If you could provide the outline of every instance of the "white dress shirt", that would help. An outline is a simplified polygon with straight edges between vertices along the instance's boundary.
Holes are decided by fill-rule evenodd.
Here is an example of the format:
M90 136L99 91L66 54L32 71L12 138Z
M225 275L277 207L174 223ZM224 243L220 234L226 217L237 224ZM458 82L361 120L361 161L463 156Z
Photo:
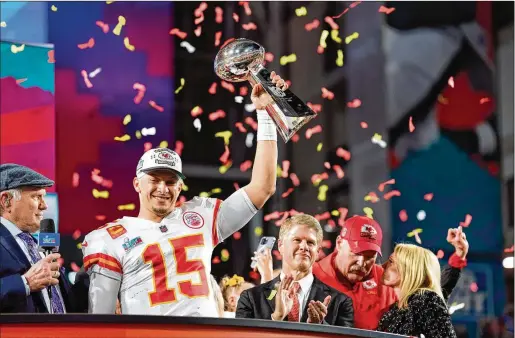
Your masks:
M30 256L29 251L24 241L18 236L22 231L14 224L8 220L2 217L0 217L1 222L7 229L15 239L17 243L24 253L27 259L32 265L32 261ZM51 305L47 287L41 290L47 309L50 309ZM26 292L27 296L31 295L30 294L30 289L27 282L25 277L21 276ZM64 299L61 294L59 287L56 287L57 291L61 297L61 299ZM65 305L63 304L64 313L66 313ZM41 256L44 257L43 253L40 253Z
M309 295L314 279L314 277L312 273L310 273L298 281L293 282L295 283L299 283L300 284L300 288L297 294L298 299L300 308L299 311L299 323L301 319L304 312L305 307L306 308ZM284 277L285 275L282 271L280 275L280 279L281 281Z

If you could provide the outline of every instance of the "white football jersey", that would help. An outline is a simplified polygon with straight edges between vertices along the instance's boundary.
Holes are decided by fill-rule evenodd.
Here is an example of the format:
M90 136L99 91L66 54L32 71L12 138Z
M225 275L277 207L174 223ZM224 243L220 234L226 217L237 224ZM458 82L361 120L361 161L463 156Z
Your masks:
M218 317L216 304L210 284L211 260L212 253L219 240L216 221L221 201L213 198L196 197L176 209L159 223L132 217L125 217L109 224L88 234L83 242L84 266L89 273L93 271L121 281L120 298L122 313L129 314Z

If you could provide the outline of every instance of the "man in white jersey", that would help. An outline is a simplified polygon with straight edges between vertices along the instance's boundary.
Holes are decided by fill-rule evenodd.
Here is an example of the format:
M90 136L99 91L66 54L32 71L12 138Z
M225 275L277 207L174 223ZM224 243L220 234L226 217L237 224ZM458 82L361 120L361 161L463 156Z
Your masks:
M179 206L175 206L181 191L184 177L180 157L174 151L164 148L151 149L142 156L138 164L133 184L140 200L139 217L124 217L89 233L83 242L84 266L90 276L89 299L89 313L114 313L119 295L122 314L140 314L218 317L216 304L209 280L212 251L216 245L243 227L266 202L275 191L277 159L277 132L273 122L264 109L272 100L259 83L253 88L251 98L257 110L258 127L257 134L257 145L251 180L249 184L235 192L223 202L217 199L197 197ZM284 91L289 87L281 77L272 72L271 77L277 88Z

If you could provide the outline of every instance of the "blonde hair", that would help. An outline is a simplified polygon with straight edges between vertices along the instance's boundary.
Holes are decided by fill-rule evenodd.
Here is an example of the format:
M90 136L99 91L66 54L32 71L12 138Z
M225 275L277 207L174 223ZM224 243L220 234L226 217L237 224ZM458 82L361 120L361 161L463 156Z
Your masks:
M444 300L440 283L440 265L437 257L431 251L413 244L397 244L394 250L395 257L395 261L400 277L400 293L398 303L398 307L402 309L407 307L409 297L418 292L432 291L436 293Z
M224 311L228 311L228 305L230 293L231 290L238 290L243 288L243 287L246 283L243 277L234 274L233 277L225 276L222 279L220 283L221 294L222 294L224 306Z
M316 231L317 245L321 245L323 238L323 231L321 226L317 219L310 215L304 214L297 214L285 220L281 226L279 234L279 240L282 240L289 232L291 228L295 225L303 225L307 227Z

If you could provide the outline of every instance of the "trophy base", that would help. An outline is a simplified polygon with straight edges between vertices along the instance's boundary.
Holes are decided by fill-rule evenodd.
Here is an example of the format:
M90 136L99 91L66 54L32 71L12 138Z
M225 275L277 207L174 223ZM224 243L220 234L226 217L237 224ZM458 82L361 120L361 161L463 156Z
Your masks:
M317 115L317 114L288 89L285 92L277 88L270 79L270 72L261 65L257 70L251 72L248 80L253 86L258 83L262 85L264 89L272 98L274 102L268 105L265 109L274 122L278 131L285 143L287 143L295 133Z

